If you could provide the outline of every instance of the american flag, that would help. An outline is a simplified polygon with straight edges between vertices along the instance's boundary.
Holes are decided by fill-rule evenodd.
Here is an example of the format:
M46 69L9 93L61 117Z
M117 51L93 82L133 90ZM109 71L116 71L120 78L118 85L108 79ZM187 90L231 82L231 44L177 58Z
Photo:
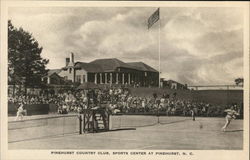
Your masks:
M153 24L157 22L159 20L160 16L160 8L159 8L149 17L148 22L148 29L153 26Z

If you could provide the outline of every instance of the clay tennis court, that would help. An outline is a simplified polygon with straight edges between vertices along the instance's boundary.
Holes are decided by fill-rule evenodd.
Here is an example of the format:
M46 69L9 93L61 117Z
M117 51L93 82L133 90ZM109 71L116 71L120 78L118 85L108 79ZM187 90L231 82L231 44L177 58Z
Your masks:
M241 150L243 147L243 120L233 120L228 129L225 133L220 131L225 122L224 118L202 117L197 117L196 121L192 121L190 117L173 117L164 116L158 117L154 116L136 115L111 116L112 126L112 130L107 132L91 133L87 133L79 134L79 123L76 116L73 115L66 118L54 118L48 121L36 121L32 120L26 124L23 128L17 128L21 126L14 122L13 123L14 117L9 117L9 149L121 149L144 150L209 150ZM25 119L36 119L42 117L34 116L30 116Z

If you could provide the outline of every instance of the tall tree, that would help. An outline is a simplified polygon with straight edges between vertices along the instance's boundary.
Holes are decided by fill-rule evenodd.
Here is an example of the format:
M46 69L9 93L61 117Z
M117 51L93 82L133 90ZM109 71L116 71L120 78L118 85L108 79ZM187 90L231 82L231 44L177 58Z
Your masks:
M13 26L10 20L8 22L8 58L9 80L9 84L13 84L15 86L16 84L20 84L24 85L26 91L27 86L28 87L32 87L39 86L42 84L41 78L45 75L47 74L46 65L48 62L48 60L41 57L42 50L43 48L39 46L39 44L35 38L29 32L25 31L21 28L17 28Z

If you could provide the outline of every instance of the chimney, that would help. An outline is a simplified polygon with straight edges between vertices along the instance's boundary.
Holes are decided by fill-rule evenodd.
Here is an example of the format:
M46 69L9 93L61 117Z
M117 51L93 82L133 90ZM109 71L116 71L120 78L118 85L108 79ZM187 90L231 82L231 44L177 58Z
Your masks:
M74 55L71 51L70 56L70 63L71 61L74 65Z
M74 55L71 51L70 56L68 66L74 66Z
M67 67L70 61L70 58L66 58L66 65Z

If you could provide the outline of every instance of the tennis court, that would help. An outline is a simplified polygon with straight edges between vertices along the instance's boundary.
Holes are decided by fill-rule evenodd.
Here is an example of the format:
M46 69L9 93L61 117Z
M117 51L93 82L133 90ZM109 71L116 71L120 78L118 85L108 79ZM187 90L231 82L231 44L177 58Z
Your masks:
M27 119L34 119L25 122L25 126L14 122L11 116L9 119L9 149L131 149L142 150L146 149L151 150L157 149L162 150L186 150L190 149L195 150L239 150L243 148L243 120L234 120L229 126L227 132L221 132L220 130L225 121L224 118L198 117L193 122L190 117L184 117L162 116L158 118L157 116L134 115L129 115L111 116L111 126L112 130L107 132L79 134L79 122L76 115L67 115L69 116L54 117L43 119L43 117L24 117Z

